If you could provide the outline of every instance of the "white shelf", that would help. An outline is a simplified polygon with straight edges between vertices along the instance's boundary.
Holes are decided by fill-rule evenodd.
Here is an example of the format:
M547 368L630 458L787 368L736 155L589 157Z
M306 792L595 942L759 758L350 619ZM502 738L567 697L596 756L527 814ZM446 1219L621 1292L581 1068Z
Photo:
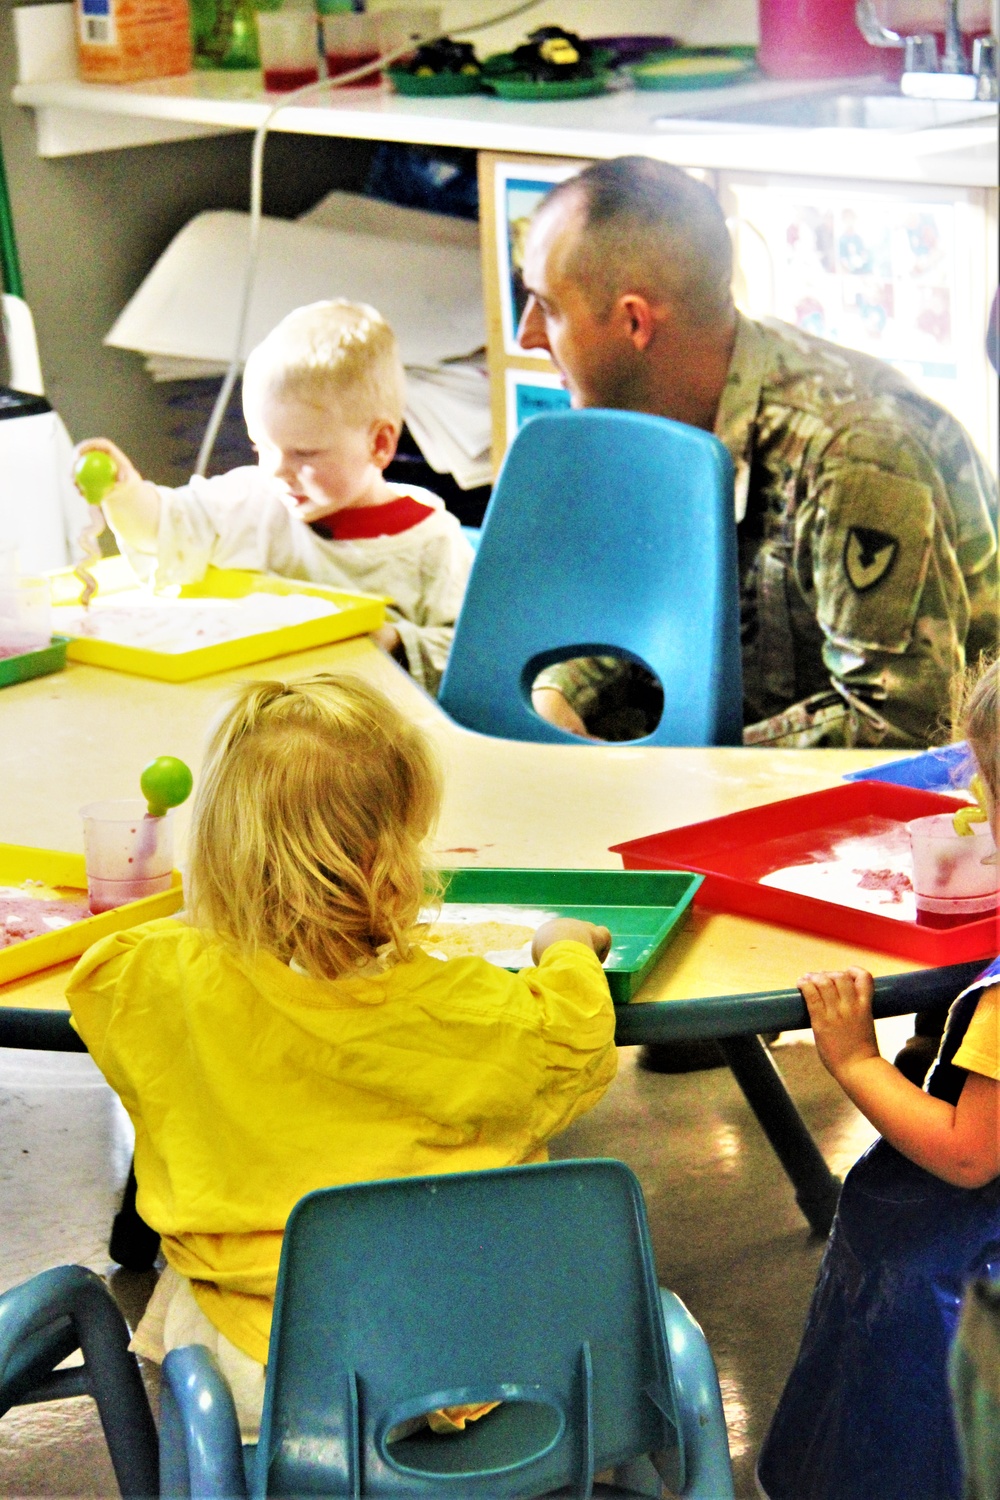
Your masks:
M650 92L627 90L594 98L556 103L510 103L482 96L436 99L401 98L384 86L378 89L342 89L287 108L275 117L272 129L296 133L596 159L636 152L707 169L773 172L832 178L986 187L996 184L996 125L988 122L909 132L851 129L761 129L708 123L684 117L720 102L720 91ZM258 127L276 98L263 94L258 73L204 72L132 85L84 84L73 77L72 7L64 3L14 8L21 65L14 101L37 111L39 154L58 156ZM815 92L816 84L763 81L726 88L725 104Z

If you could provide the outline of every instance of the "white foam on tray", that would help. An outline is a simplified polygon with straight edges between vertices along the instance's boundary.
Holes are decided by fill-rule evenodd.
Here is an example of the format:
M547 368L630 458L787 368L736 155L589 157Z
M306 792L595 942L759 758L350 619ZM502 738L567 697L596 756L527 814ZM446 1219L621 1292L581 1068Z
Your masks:
M444 902L439 909L427 908L421 910L418 920L432 925L436 922L460 924L474 924L491 922L536 928L545 922L560 916L556 911L530 908L507 904ZM505 969L518 970L533 967L532 944L529 939L521 948L489 951L482 956L489 962Z
M916 922L916 907L912 884L912 859L907 831L901 824L898 833L889 831L870 837L852 837L818 853L813 861L780 868L760 877L759 884L900 921Z
M86 611L77 605L53 608L53 628L56 633L169 654L178 654L291 627L340 612L339 606L331 600L303 593L281 594L258 592L236 599L167 599L153 594L143 595L131 592L119 601L114 595L96 599Z

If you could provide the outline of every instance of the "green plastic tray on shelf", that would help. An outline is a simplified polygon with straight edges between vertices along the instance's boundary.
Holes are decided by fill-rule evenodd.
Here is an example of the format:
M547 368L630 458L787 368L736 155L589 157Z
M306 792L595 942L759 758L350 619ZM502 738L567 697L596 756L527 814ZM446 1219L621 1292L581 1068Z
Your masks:
M403 96L422 97L442 97L470 95L483 91L479 74L443 73L427 75L413 74L401 68L388 68L385 73L396 93Z
M623 1005L632 998L678 927L693 900L702 877L681 872L502 868L460 868L442 871L446 901L540 908L608 927L613 937L612 953L604 965L614 1003Z
M756 74L756 49L752 47L734 46L715 48L692 48L681 47L650 53L628 69L636 88L643 90L690 90L721 87L748 81Z
M69 637L57 635L52 637L49 646L0 660L0 688L64 669L66 665Z

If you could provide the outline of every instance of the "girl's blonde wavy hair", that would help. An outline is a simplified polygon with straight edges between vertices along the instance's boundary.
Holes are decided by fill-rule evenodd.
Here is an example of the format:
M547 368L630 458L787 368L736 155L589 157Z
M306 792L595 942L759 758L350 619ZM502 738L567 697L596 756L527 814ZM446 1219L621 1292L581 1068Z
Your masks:
M996 805L1000 805L1000 659L994 659L967 675L958 713L960 731L967 740L975 756L981 774Z
M322 674L292 682L264 681L243 685L213 731L193 813L189 911L192 923L222 936L248 957L263 949L285 962L296 961L313 977L336 978L372 958L379 947L390 942L403 960L411 955L409 938L426 889L421 847L437 818L441 791L440 773L428 741L382 694L359 680Z

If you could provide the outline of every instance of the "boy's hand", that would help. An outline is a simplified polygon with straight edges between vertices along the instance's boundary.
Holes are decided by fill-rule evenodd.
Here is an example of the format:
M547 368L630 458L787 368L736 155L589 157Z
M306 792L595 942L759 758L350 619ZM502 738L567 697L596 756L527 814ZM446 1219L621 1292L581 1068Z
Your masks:
M81 456L90 451L103 451L110 455L117 467L116 487L136 481L141 481L142 477L124 452L108 439L102 437L85 440L78 444L73 453L73 466Z
M532 961L537 965L546 949L557 942L567 940L579 942L589 946L603 964L609 954L612 944L612 935L606 927L571 918L553 918L537 928L532 944Z
M843 971L808 974L799 979L798 986L808 1009L816 1043L823 1064L838 1081L856 1063L880 1056L872 1014L873 980L871 974L859 967Z

